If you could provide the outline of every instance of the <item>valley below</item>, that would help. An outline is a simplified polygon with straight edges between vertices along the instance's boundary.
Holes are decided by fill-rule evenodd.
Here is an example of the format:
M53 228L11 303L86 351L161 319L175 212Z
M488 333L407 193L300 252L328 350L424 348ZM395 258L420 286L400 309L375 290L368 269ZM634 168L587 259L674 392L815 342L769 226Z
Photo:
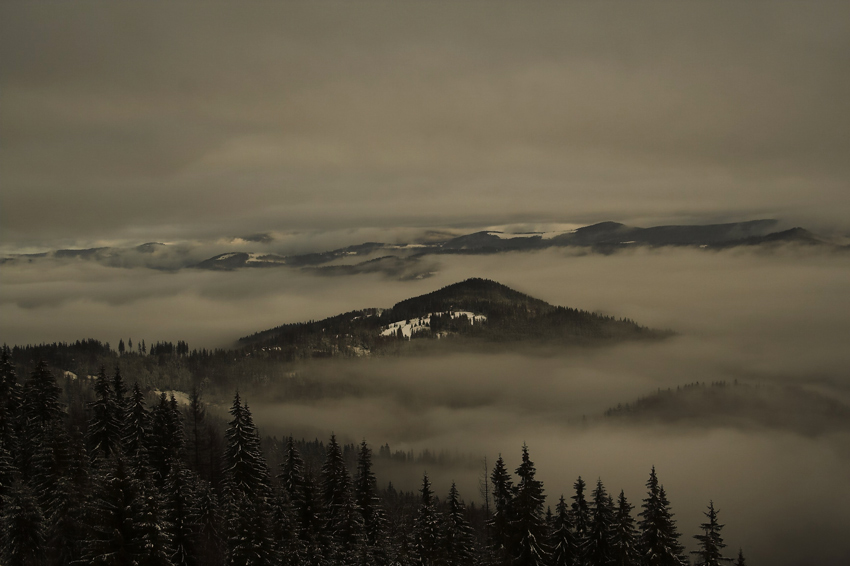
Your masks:
M743 546L752 562L795 565L817 555L819 564L842 564L850 551L841 541L850 521L843 509L850 508L850 438L848 420L850 354L843 345L850 332L846 286L850 266L841 256L780 251L764 254L752 251L666 248L621 251L615 254L578 256L558 250L441 257L438 273L422 281L399 281L373 273L341 279L273 270L153 272L86 265L54 272L66 289L79 289L59 301L49 300L50 284L28 285L26 266L8 266L3 272L5 313L23 310L31 322L52 315L56 340L76 340L84 327L89 335L133 337L133 348L118 358L114 345L89 356L67 356L53 366L56 374L95 375L99 364L119 365L126 380L154 389L187 393L198 384L210 415L223 427L235 389L248 403L267 447L288 436L325 443L332 432L345 444L365 440L374 448L379 485L414 492L426 470L439 494L455 482L467 502L482 503L479 488L486 456L489 467L501 453L510 469L518 466L521 445L528 444L550 504L570 492L579 474L590 483L600 477L612 493L623 489L631 501L640 502L649 468L655 466L670 497L687 546L709 498L721 509L729 548ZM525 315L500 327L491 305L439 300L438 291L477 276L467 294L471 299L511 297ZM113 283L102 293L90 294L86 272L109 268ZM559 312L553 305L566 305L566 323L552 326L528 323L538 314ZM21 377L29 371L36 349L17 355ZM575 320L591 321L594 333L575 334ZM164 345L185 339L188 352L179 355ZM405 458L377 457L380 447ZM140 339L146 339L147 355L137 353Z

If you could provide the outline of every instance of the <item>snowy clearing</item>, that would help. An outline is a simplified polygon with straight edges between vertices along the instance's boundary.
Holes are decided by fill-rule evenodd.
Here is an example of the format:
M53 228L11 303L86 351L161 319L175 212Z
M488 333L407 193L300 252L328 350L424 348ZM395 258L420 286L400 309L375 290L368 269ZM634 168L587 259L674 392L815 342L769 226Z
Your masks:
M384 336L390 336L397 335L399 328L404 336L409 339L414 333L423 331L430 330L430 319L434 314L441 315L449 315L454 319L465 315L473 325L487 320L485 315L477 315L468 311L451 311L440 313L430 313L425 316L391 323L389 326L384 328L379 335Z

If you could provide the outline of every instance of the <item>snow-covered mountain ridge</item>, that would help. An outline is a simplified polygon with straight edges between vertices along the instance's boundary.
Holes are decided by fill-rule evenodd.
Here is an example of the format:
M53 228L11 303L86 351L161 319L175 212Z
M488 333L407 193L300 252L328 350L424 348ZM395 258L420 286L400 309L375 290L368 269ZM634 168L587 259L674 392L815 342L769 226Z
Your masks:
M674 246L713 250L744 246L773 249L785 246L846 252L850 249L845 240L834 242L801 228L776 231L778 221L763 219L744 222L703 225L668 225L643 228L610 221L575 228L533 232L514 232L493 229L458 235L442 233L437 237L408 243L365 242L327 251L295 254L284 252L284 244L273 237L224 239L213 242L149 243L127 247L95 247L83 249L63 249L33 253L13 253L0 258L0 264L15 265L40 262L93 262L116 268L145 268L168 271L190 268L218 271L231 271L248 268L277 268L296 269L322 275L352 275L366 273L381 273L399 279L421 279L432 275L436 258L445 254L464 255L492 254L553 248L576 248L589 253L609 254L639 246L655 247ZM227 249L230 245L255 249Z

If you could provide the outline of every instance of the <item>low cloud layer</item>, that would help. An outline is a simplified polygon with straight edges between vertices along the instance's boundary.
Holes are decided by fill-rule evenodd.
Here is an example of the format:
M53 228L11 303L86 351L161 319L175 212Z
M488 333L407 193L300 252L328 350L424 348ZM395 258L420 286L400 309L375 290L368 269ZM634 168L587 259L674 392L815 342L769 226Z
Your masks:
M846 256L793 251L762 254L747 249L716 252L675 249L643 249L606 256L580 255L560 250L480 256L439 256L432 279L400 282L374 273L333 279L286 269L245 270L225 273L188 270L174 273L143 269L116 269L89 262L9 264L0 272L3 334L12 343L74 339L83 335L116 342L118 338L186 339L199 347L222 346L247 333L284 323L320 318L363 307L390 307L393 303L471 277L487 277L552 303L631 318L645 325L672 329L686 336L699 336L708 351L716 347L759 362L750 368L802 370L817 376L839 350L849 305L845 287L849 268ZM156 325L143 323L149 312L152 320L165 312L171 313ZM774 352L770 344L780 344L781 363L771 363ZM737 358L729 366L740 366Z
M221 272L190 270L167 272L145 269L116 269L85 261L7 264L1 271L0 330L8 343L40 342L92 337L117 343L118 338L184 340L199 348L227 345L240 336L284 323L320 318L360 308L388 307L398 301L471 277L487 277L554 304L631 318L647 326L673 329L693 344L687 356L710 359L717 350L725 353L717 362L743 374L787 374L834 381L840 364L850 361L843 345L850 303L845 289L850 265L846 256L795 250L764 253L745 250L714 252L686 249L642 249L606 256L582 255L555 249L532 253L511 253L488 256L440 256L434 261L435 275L426 280L401 281L374 273L329 279L290 269L261 269Z
M634 504L639 502L650 465L657 465L684 533L693 534L709 498L721 509L729 545L741 545L754 562L795 566L816 557L819 564L843 564L850 553L841 535L850 525L842 511L850 502L845 478L850 471L847 433L838 431L811 437L782 429L711 426L669 429L649 424L599 422L604 409L670 386L722 380L777 386L796 384L850 404L850 356L845 343L850 331L850 298L845 290L850 271L847 256L796 250L707 252L693 249L669 248L626 251L608 256L578 255L561 250L481 256L442 256L432 279L405 282L375 274L325 278L298 271L269 269L219 272L108 268L93 262L6 265L0 273L0 336L8 343L72 340L89 336L116 343L118 339L187 340L192 348L227 345L240 336L287 322L321 318L361 307L384 306L472 276L488 277L552 303L628 317L648 326L674 329L679 335L663 342L561 352L527 351L489 355L458 354L430 359L360 359L344 365L316 363L297 370L328 383L354 383L357 393L314 401L249 399L259 425L270 434L327 438L332 430L348 441L388 442L395 449L433 449L493 458L501 451L515 467L522 442L528 443L551 498L568 491L578 473L591 482L599 475L611 490L624 489ZM465 467L430 470L441 494L455 478L467 500L477 498L477 471ZM408 470L410 477L384 469L381 481L392 479L399 487L414 490L420 470Z
M359 360L348 363L329 363L300 368L303 374L324 382L331 393L338 382L357 392L315 400L271 400L267 390L260 398L248 397L258 424L269 434L326 439L332 430L346 442L389 443L392 449L445 451L468 459L466 465L384 466L377 470L380 482L392 481L397 488L414 491L426 469L438 493L444 496L453 480L468 500L478 500L479 463L486 454L491 465L500 452L511 470L519 464L520 447L527 442L552 505L561 493L569 496L578 474L592 484L599 476L615 494L623 488L632 502L639 505L650 466L657 466L689 549L709 499L721 510L725 540L733 550L742 545L751 561L789 566L813 562L839 566L850 554L842 535L850 526L850 520L843 512L850 499L845 479L850 470L850 434L845 427L812 437L781 428L752 426L740 427L704 421L672 427L606 419L600 415L608 407L665 388L696 381L738 380L752 362L716 346L709 351L694 338L653 345L636 345L544 356L530 352L492 355L456 355L439 358ZM762 373L751 382L766 387L798 381L787 373ZM780 345L771 354L781 363Z

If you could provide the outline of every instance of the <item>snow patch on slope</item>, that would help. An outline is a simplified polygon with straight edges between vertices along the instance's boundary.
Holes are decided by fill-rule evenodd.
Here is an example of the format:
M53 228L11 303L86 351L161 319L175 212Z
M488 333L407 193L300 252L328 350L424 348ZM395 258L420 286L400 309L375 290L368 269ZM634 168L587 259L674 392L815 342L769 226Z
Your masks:
M430 319L432 315L449 315L454 319L465 315L469 320L471 324L482 323L488 318L484 315L477 315L468 311L452 311L440 313L430 313L425 316L411 319L394 322L382 330L380 336L396 336L400 328L404 337L410 339L414 333L430 330Z

